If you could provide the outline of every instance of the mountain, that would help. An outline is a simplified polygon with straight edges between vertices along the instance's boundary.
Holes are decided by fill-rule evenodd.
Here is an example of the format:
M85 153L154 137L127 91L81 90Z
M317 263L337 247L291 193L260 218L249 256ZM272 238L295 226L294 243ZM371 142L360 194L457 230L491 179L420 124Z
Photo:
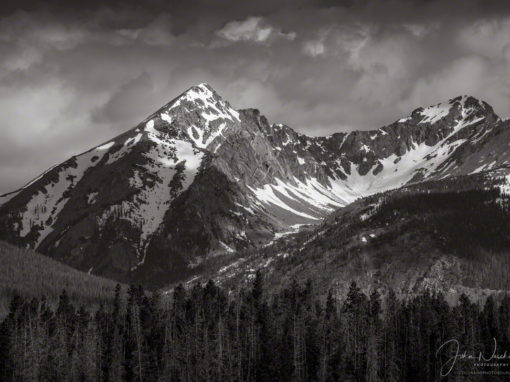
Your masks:
M133 128L105 143L52 168L19 190L0 197L0 238L19 245L28 246L78 269L123 281L137 281L153 287L183 279L197 272L207 259L241 250L260 248L285 233L296 231L300 226L319 223L336 209L349 205L359 198L408 185L501 168L510 160L508 121L501 120L487 103L468 96L461 96L436 105L414 110L409 116L376 130L334 134L327 137L312 137L298 133L284 124L270 124L257 109L235 110L206 83L191 88L164 106Z

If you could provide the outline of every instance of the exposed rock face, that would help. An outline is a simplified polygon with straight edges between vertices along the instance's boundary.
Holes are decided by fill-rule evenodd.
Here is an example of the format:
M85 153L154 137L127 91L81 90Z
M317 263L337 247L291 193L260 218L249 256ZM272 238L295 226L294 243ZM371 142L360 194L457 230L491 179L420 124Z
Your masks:
M0 238L21 245L27 245L77 268L124 281L136 280L151 285L158 285L181 278L208 256L261 245L271 240L276 232L286 231L299 224L316 223L333 210L346 205L360 197L422 180L476 172L497 167L510 160L505 141L509 134L508 123L500 120L489 105L470 97L458 97L446 103L416 110L408 117L377 130L334 134L328 137L311 137L297 133L285 125L272 125L255 109L236 111L205 83L191 88L150 116L134 128L106 143L54 167L20 190L0 197Z

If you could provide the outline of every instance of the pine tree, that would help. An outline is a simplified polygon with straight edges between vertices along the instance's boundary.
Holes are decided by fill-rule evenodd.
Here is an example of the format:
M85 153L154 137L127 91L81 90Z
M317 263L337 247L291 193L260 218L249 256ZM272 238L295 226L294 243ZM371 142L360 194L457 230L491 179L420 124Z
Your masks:
M372 382L377 382L381 380L379 375L380 361L379 355L380 353L380 339L379 335L381 326L379 317L380 311L380 296L376 288L374 289L370 296L369 303L369 319L367 351L367 381Z
M349 289L342 311L345 323L346 349L344 359L344 369L349 377L349 375L355 380L362 380L366 369L367 321L368 317L367 315L368 305L366 297L360 290L355 282L352 282Z
M382 363L382 370L384 371L383 380L389 382L396 382L401 380L400 358L398 356L399 325L398 324L398 302L394 291L391 288L388 292L386 299L386 308L384 324L384 340L383 351L384 357Z

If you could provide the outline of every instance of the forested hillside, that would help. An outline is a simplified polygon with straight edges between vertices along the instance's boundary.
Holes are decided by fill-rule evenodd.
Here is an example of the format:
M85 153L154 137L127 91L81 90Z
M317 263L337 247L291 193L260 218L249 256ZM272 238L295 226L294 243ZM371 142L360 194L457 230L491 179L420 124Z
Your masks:
M318 291L325 295L329 289L339 290L341 295L347 292L350 280L355 280L364 292L375 286L383 290L394 289L398 295L416 294L425 289L441 290L451 301L457 301L460 294L465 293L475 300L493 293L502 293L510 288L510 200L495 172L425 182L361 199L333 213L317 228L305 227L299 232L281 238L271 245L257 250L231 254L229 258L214 259L202 266L208 270L204 277L193 280L205 282L208 276L228 288L253 277L257 269L263 269L272 288L277 289L289 285L294 279L301 280L312 279Z
M18 295L27 300L34 298L40 299L44 296L50 305L55 306L63 289L67 291L70 300L74 303L89 306L97 306L101 303L111 302L116 284L110 280L80 272L68 266L28 249L19 248L0 241L0 318L4 317L8 311L10 301L14 295Z
M508 378L508 366L485 366L500 361L493 359L480 366L467 357L448 364L454 349L447 344L440 350L445 341L454 339L459 342L460 350L477 356L481 352L488 357L493 352L495 340L501 353L510 346L510 299L507 295L498 303L490 296L483 305L474 304L463 294L457 306L451 307L440 293L425 292L408 300L399 301L392 292L383 300L375 289L368 297L352 282L342 303L330 294L324 299L318 298L311 282L301 285L295 283L275 294L269 294L259 271L250 287L230 293L210 282L187 291L181 286L176 288L172 300L163 302L157 293L147 297L141 288L131 286L125 302L117 289L113 303L91 311L71 303L67 294L62 292L57 309L51 309L44 300L13 297L9 314L0 326L0 379L8 381L437 381L445 374L445 381L484 380L483 372L491 381Z

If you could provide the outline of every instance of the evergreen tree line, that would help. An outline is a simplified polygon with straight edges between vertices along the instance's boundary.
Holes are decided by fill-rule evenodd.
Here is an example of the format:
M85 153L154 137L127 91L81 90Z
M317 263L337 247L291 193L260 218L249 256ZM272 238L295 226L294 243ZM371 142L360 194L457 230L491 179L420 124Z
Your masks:
M172 299L155 293L147 295L141 287L131 286L125 297L118 286L112 304L90 312L83 307L73 306L64 290L57 307L53 310L44 299L27 301L17 296L12 299L9 314L0 325L0 381L313 381L451 381L506 380L507 376L468 374L474 370L506 371L510 368L476 368L471 360L459 360L448 376L440 377L441 368L451 356L451 351L437 352L441 345L452 338L458 340L464 352L491 354L496 338L499 353L510 348L510 298L505 296L499 304L490 296L483 306L473 303L463 294L457 306L449 307L441 293L426 292L405 300L399 300L391 290L383 299L376 290L367 296L353 282L346 296L340 300L330 293L322 300L315 294L311 282L301 285L295 282L289 287L271 295L263 289L263 276L258 272L252 285L238 292L227 292L212 282L187 290L181 285L175 288Z

